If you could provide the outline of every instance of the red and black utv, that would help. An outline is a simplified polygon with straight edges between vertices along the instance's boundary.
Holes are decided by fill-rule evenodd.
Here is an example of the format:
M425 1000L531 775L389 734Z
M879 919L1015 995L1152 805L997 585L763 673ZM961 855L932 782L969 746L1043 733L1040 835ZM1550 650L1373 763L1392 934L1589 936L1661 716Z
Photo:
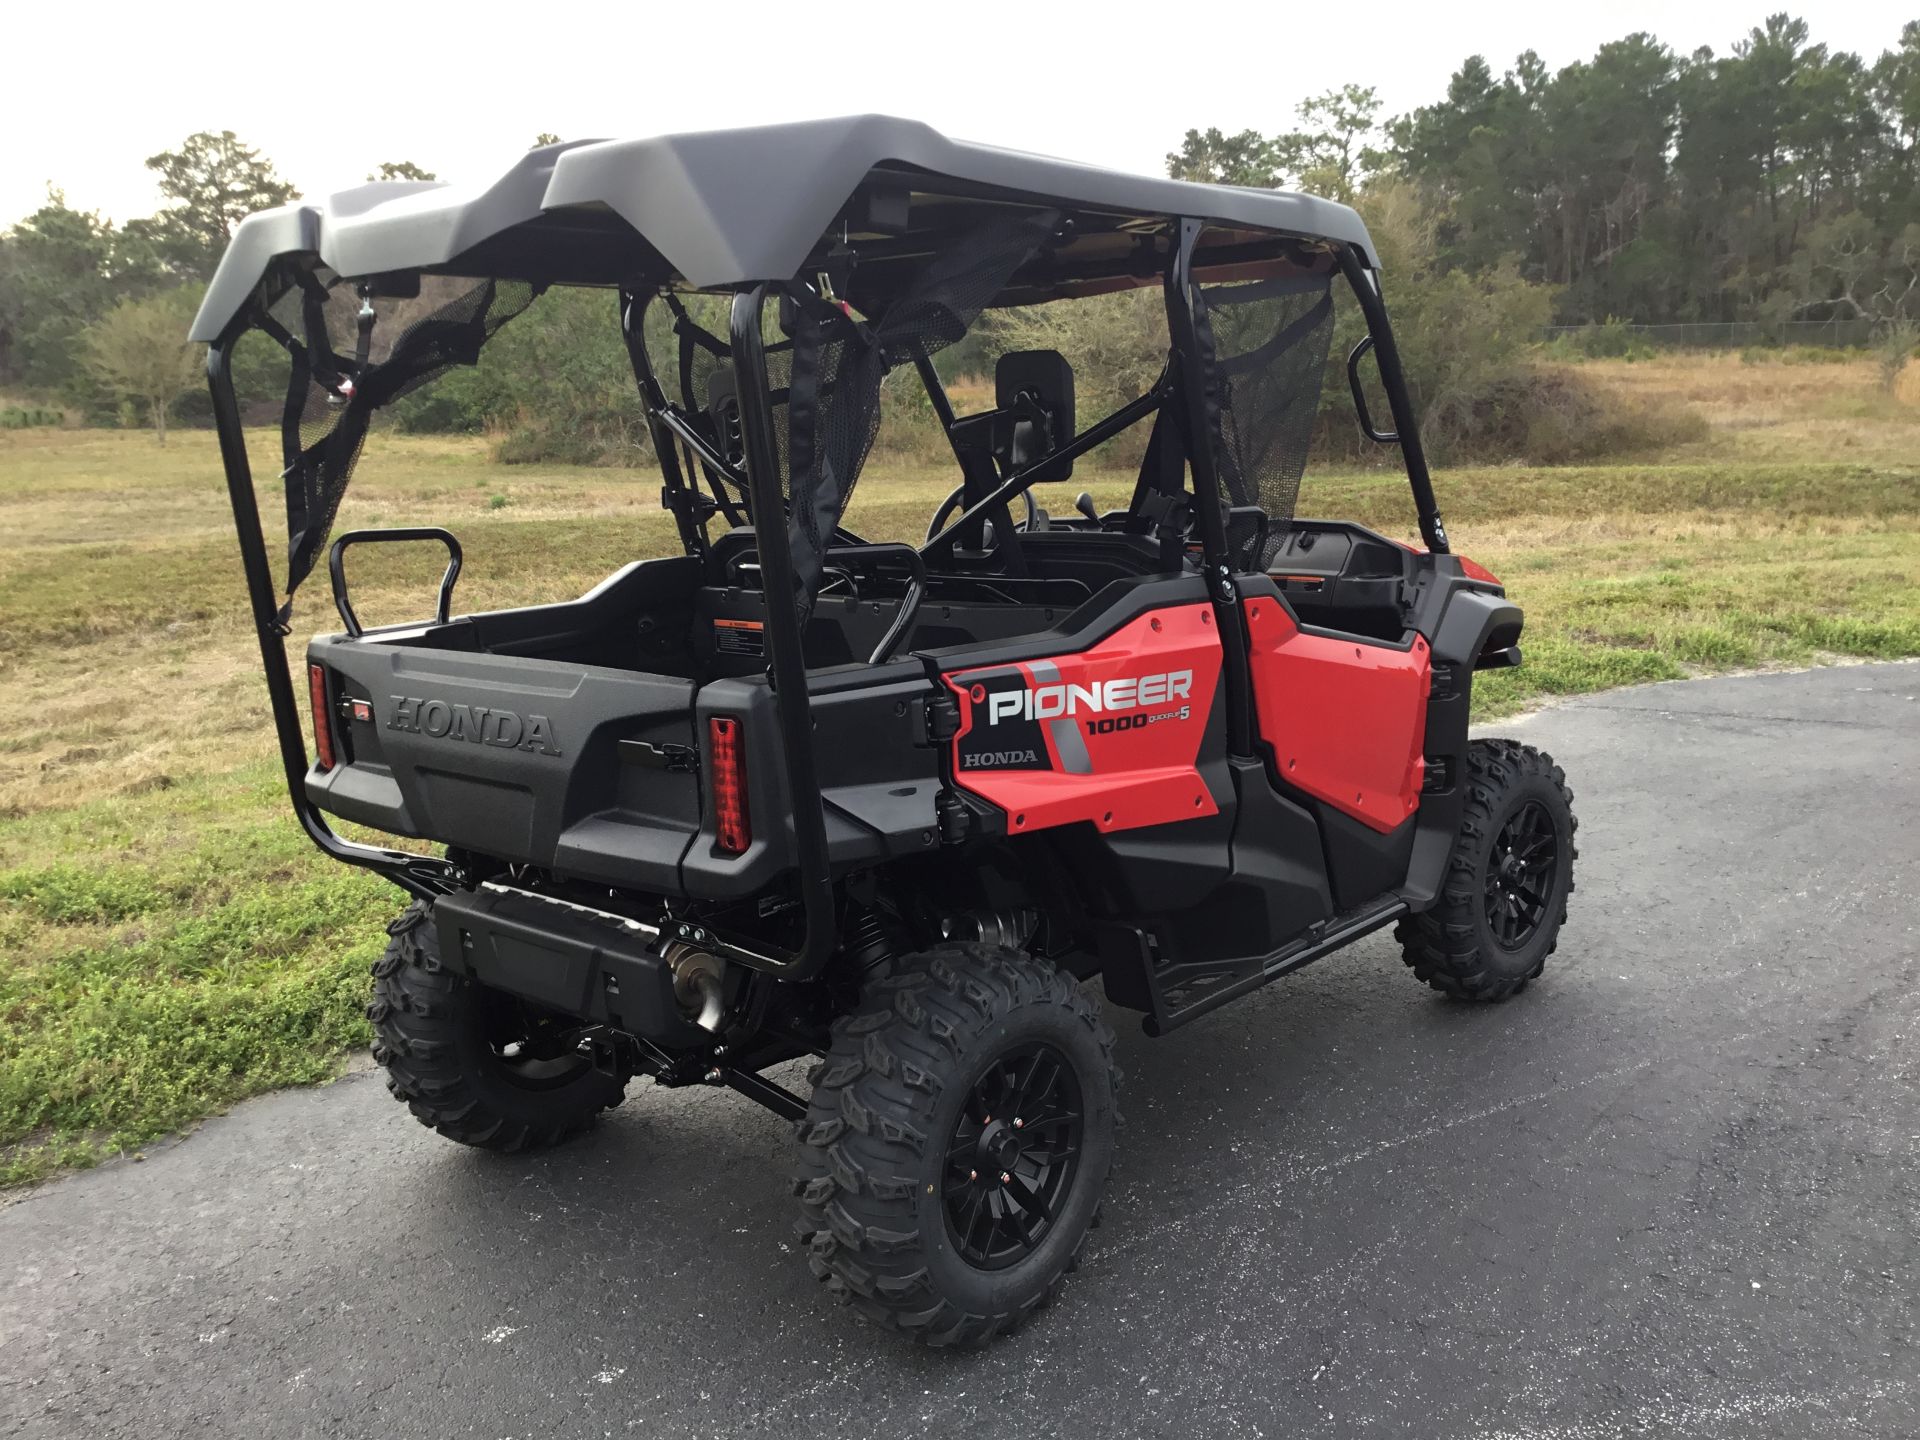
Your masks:
M1459 998L1503 1000L1541 972L1571 892L1575 824L1562 771L1528 746L1467 738L1474 672L1518 663L1522 615L1493 576L1448 549L1365 228L1351 209L1307 196L1143 178L948 140L919 124L869 118L542 148L484 187L380 183L253 217L239 228L197 321L293 807L318 846L407 890L368 1010L392 1090L422 1122L465 1144L510 1150L559 1142L619 1100L630 1078L730 1086L796 1123L795 1197L812 1270L867 1315L935 1343L980 1342L1019 1323L1074 1265L1096 1215L1115 1146L1113 1037L1085 980L1160 1035L1391 923L1418 978ZM629 563L575 602L456 616L457 541L442 529L330 532L373 415L481 346L546 287L609 290L684 554ZM956 414L934 360L998 307L1051 305L1146 286L1163 295L1169 348L1158 381L1112 415L1081 423L1069 356L1038 349L997 356L992 409ZM1326 370L1337 290L1366 322L1346 367L1361 428L1403 455L1422 547L1293 511ZM910 367L951 446L956 481L923 544L863 540L848 507L877 430L883 379ZM280 588L263 542L230 358L250 330L277 341L290 371L278 432L290 546ZM450 559L431 621L364 629L351 607L342 558L351 545L438 540ZM1134 425L1147 437L1128 505L1048 514L1029 493ZM311 756L284 650L292 591L325 554L343 629L308 644ZM443 859L345 841L326 816L445 846ZM1371 350L1392 429L1370 418L1360 366ZM809 1099L762 1073L810 1053Z

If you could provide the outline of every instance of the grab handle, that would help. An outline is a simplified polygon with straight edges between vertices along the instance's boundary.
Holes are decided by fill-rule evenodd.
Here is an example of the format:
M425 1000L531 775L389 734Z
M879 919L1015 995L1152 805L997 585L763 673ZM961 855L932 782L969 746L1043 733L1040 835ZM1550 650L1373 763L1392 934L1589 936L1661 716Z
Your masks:
M1360 362L1374 345L1374 337L1369 333L1354 346L1349 355L1347 363L1348 378L1360 426L1364 434L1375 443L1398 443L1398 433L1378 431L1373 425L1359 372Z
M896 542L882 542L851 546L829 548L825 555L829 558L839 555L878 558L881 554L905 560L909 575L909 583L897 614L869 657L868 664L877 665L888 659L910 631L926 589L926 574L923 558L914 546Z
M344 570L344 554L350 545L362 543L391 543L417 541L440 541L448 550L449 562L439 585L436 623L443 625L449 622L451 595L462 566L463 553L459 542L451 532L439 527L395 527L382 529L349 531L339 536L330 547L328 562L332 591L337 610L350 638L361 638L363 630L348 598L348 587Z

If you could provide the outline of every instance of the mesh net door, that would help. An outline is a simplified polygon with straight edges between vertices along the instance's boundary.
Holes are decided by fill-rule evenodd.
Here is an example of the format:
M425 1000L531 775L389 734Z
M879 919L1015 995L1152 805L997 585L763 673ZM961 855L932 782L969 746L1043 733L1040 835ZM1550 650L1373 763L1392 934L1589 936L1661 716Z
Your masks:
M375 411L426 384L454 366L475 364L486 339L530 304L540 289L526 282L441 276L422 276L417 296L363 300L357 284L322 269L302 268L287 276L285 289L265 310L257 324L287 352L289 369L280 426L288 537L287 599L278 617L284 626L290 617L293 592L311 571L328 538Z
M1212 452L1224 506L1264 511L1265 522L1250 514L1229 517L1228 541L1238 567L1265 569L1292 522L1317 415L1332 329L1331 273L1306 273L1235 283L1192 286L1193 312L1200 347Z
M797 311L785 428L791 544L798 603L803 619L810 611L824 572L825 551L846 510L878 430L881 385L889 369L933 354L960 340L1021 268L1041 252L1060 226L1060 211L1046 210L987 222L944 245L882 313L866 324L796 284L787 288Z

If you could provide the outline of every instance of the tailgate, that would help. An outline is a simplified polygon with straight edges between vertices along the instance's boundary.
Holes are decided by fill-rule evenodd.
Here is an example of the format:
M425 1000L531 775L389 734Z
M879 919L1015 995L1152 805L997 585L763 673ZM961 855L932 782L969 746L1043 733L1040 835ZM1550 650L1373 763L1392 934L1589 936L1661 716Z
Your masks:
M318 807L348 820L574 876L667 893L679 889L679 860L700 824L698 775L634 762L664 747L691 747L694 685L690 680L580 664L329 637L312 641L307 658L325 669L337 752L333 769L310 768L306 792Z

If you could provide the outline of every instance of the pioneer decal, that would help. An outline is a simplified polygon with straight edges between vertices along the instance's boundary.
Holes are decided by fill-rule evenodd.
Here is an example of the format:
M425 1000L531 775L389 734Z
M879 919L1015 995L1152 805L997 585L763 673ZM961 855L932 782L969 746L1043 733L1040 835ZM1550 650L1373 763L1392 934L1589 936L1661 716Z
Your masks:
M538 714L521 715L505 709L425 698L392 695L386 729L502 748L514 748L560 757L549 718Z
M1062 683L998 692L989 697L988 724L997 725L1009 717L1037 721L1158 706L1189 697L1194 679L1191 669L1140 676L1120 677L1090 684Z
M956 769L972 772L1005 771L1037 771L1052 768L1042 724L1013 715L996 727L985 725L984 718L989 705L1014 699L1025 691L1031 677L1020 667L1004 667L976 673L967 691L970 713L978 717L957 740L954 762Z
M953 782L1004 812L1007 834L1024 833L1079 822L1110 832L1217 815L1218 805L1198 767L1203 743L1224 747L1224 717L1217 708L1220 644L1210 603L1188 603L1149 610L1084 649L950 673L943 678L958 702L959 727L950 744Z

